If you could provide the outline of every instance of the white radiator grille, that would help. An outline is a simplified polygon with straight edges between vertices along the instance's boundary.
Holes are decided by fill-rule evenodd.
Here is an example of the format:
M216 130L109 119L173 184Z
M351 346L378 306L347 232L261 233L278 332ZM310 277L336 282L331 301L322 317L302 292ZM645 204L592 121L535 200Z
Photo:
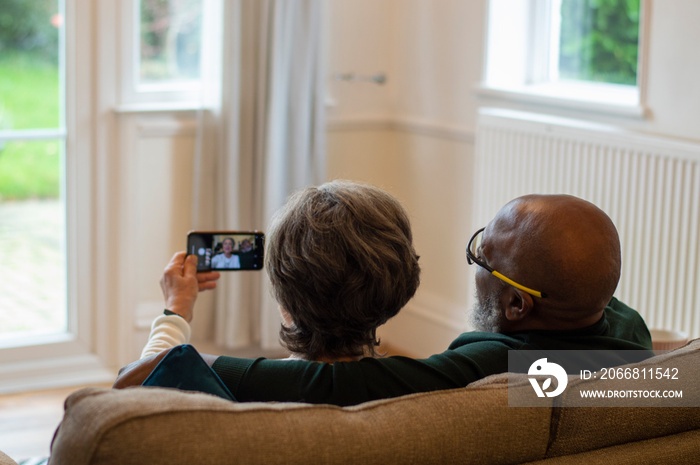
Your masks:
M489 221L500 207L513 198L528 193L567 193L589 200L608 213L617 226L622 244L623 263L622 278L615 295L642 313L650 328L683 330L693 337L700 336L700 145L613 130L607 127L504 110L485 109L480 112L476 140L475 228Z

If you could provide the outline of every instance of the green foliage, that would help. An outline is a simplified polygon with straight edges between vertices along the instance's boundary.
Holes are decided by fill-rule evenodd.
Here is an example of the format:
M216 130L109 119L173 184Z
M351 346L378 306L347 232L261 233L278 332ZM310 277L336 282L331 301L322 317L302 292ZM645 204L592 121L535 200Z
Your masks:
M165 33L169 24L169 16L170 4L169 0L141 0L140 5L142 52L151 55L157 55L165 45Z
M52 18L57 12L57 0L3 0L0 9L0 53L4 54L9 50L17 50L32 51L43 58L55 63L58 59L58 29L52 23Z
M636 85L640 10L640 0L562 0L561 9L560 72L561 78L631 85Z
M141 78L145 80L158 81L177 79L197 79L199 75L200 43L202 20L202 0L140 0L140 28Z

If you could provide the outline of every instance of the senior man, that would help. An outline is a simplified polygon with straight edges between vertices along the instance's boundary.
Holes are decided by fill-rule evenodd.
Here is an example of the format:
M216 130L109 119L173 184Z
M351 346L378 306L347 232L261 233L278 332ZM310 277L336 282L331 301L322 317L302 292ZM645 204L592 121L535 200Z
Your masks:
M621 258L619 239L615 226L607 215L593 204L573 196L557 195L527 195L508 202L486 227L476 232L467 245L467 261L478 266L476 274L476 303L471 317L477 331L464 333L451 343L446 351L421 360L404 357L370 358L349 362L326 363L203 355L238 401L292 401L349 405L412 393L461 387L489 375L508 371L508 350L585 350L644 351L651 356L651 336L640 314L612 297L620 278ZM198 280L199 289L211 289L217 276L194 274L188 261L165 282L164 293L176 296L194 305ZM115 385L118 388L140 383L167 351L124 367Z

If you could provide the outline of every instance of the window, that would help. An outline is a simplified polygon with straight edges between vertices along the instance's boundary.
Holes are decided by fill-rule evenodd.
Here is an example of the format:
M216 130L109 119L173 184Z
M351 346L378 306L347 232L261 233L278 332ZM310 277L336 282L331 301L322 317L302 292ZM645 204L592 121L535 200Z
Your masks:
M94 297L97 281L94 257L103 253L95 247L98 227L94 212L97 208L94 178L96 155L88 122L93 120L94 96L91 89L93 39L91 35L93 12L91 0L4 0L0 12L0 101L3 125L0 131L0 170L2 189L0 224L2 266L0 272L0 326L0 393L114 379L107 365L115 350L98 337L96 328L110 325L114 321Z
M553 38L552 49L554 50L552 72L552 79L596 82L632 86L636 86L637 82L640 6L640 0L601 0L593 1L571 0L557 0L551 2L553 22Z
M493 93L533 102L565 105L632 115L642 115L640 61L643 33L643 0L491 0L489 4L488 43L484 90L486 94Z
M204 75L202 65L207 59L204 38L212 33L208 30L213 0L131 0L120 2L123 20L124 47L121 59L123 72L120 110L131 111L171 108L190 109L199 107L201 99L201 83Z
M184 88L197 83L200 77L200 67L202 27L202 0L140 0L139 13L140 35L138 61L138 87L154 90L173 88Z
M0 15L0 137L0 256L4 257L0 271L0 346L22 345L40 340L36 337L65 333L68 327L67 306L67 273L65 197L64 183L66 135L64 109L63 10L59 0L5 0Z

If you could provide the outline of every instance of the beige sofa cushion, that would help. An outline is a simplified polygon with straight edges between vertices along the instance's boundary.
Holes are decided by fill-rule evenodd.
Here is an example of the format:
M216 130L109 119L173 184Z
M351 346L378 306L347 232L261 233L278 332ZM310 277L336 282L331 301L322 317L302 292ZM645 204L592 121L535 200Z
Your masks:
M556 407L553 412L551 445L547 453L549 457L564 455L662 436L668 435L700 428L700 407L675 408L671 407L572 407L562 408ZM673 389L682 389L686 401L700 399L700 384L697 379L700 367L700 340L695 340L684 348L628 366L643 368L649 367L678 368L681 376L677 384L673 384ZM555 405L603 405L601 399L583 402L580 391L586 389L615 389L615 385L606 380L583 380L572 376L565 392L555 399ZM638 386L645 389L669 389L669 381L657 382L646 382ZM610 405L621 405L622 401L618 399ZM620 382L620 388L629 386Z
M570 376L565 393L553 399L551 438L546 457L553 457L583 453L597 449L679 433L700 428L700 407L675 408L671 407L564 407L560 405L601 405L604 400L583 401L579 392L584 389L614 389L614 383L598 380L582 380L577 376ZM679 368L684 377L674 389L683 389L686 402L700 400L700 385L698 375L700 368L700 339L696 339L684 347L627 367ZM504 373L490 376L474 383L469 387L505 386L529 386L527 375L523 374ZM669 389L668 380L659 383L645 382L644 387L650 389ZM700 443L698 443L695 451L700 457ZM616 399L612 405L620 405L623 401ZM532 392L525 390L524 394L531 398ZM515 411L521 408L513 407Z
M17 465L17 463L11 458L1 451L0 452L0 465Z
M551 410L547 408L529 409L507 408L507 386L459 389L417 394L344 408L324 405L273 403L232 403L212 396L158 388L133 388L120 391L98 388L83 389L67 398L65 416L53 440L50 464L93 464L158 463L181 464L262 463L268 464L349 463L377 464L398 463L440 464L445 463L518 463L544 458L549 435Z
M598 464L621 465L657 465L661 464L676 465L697 465L700 454L700 430L693 430L682 433L623 444L571 455L566 455L534 462L530 462L526 465L583 465Z

